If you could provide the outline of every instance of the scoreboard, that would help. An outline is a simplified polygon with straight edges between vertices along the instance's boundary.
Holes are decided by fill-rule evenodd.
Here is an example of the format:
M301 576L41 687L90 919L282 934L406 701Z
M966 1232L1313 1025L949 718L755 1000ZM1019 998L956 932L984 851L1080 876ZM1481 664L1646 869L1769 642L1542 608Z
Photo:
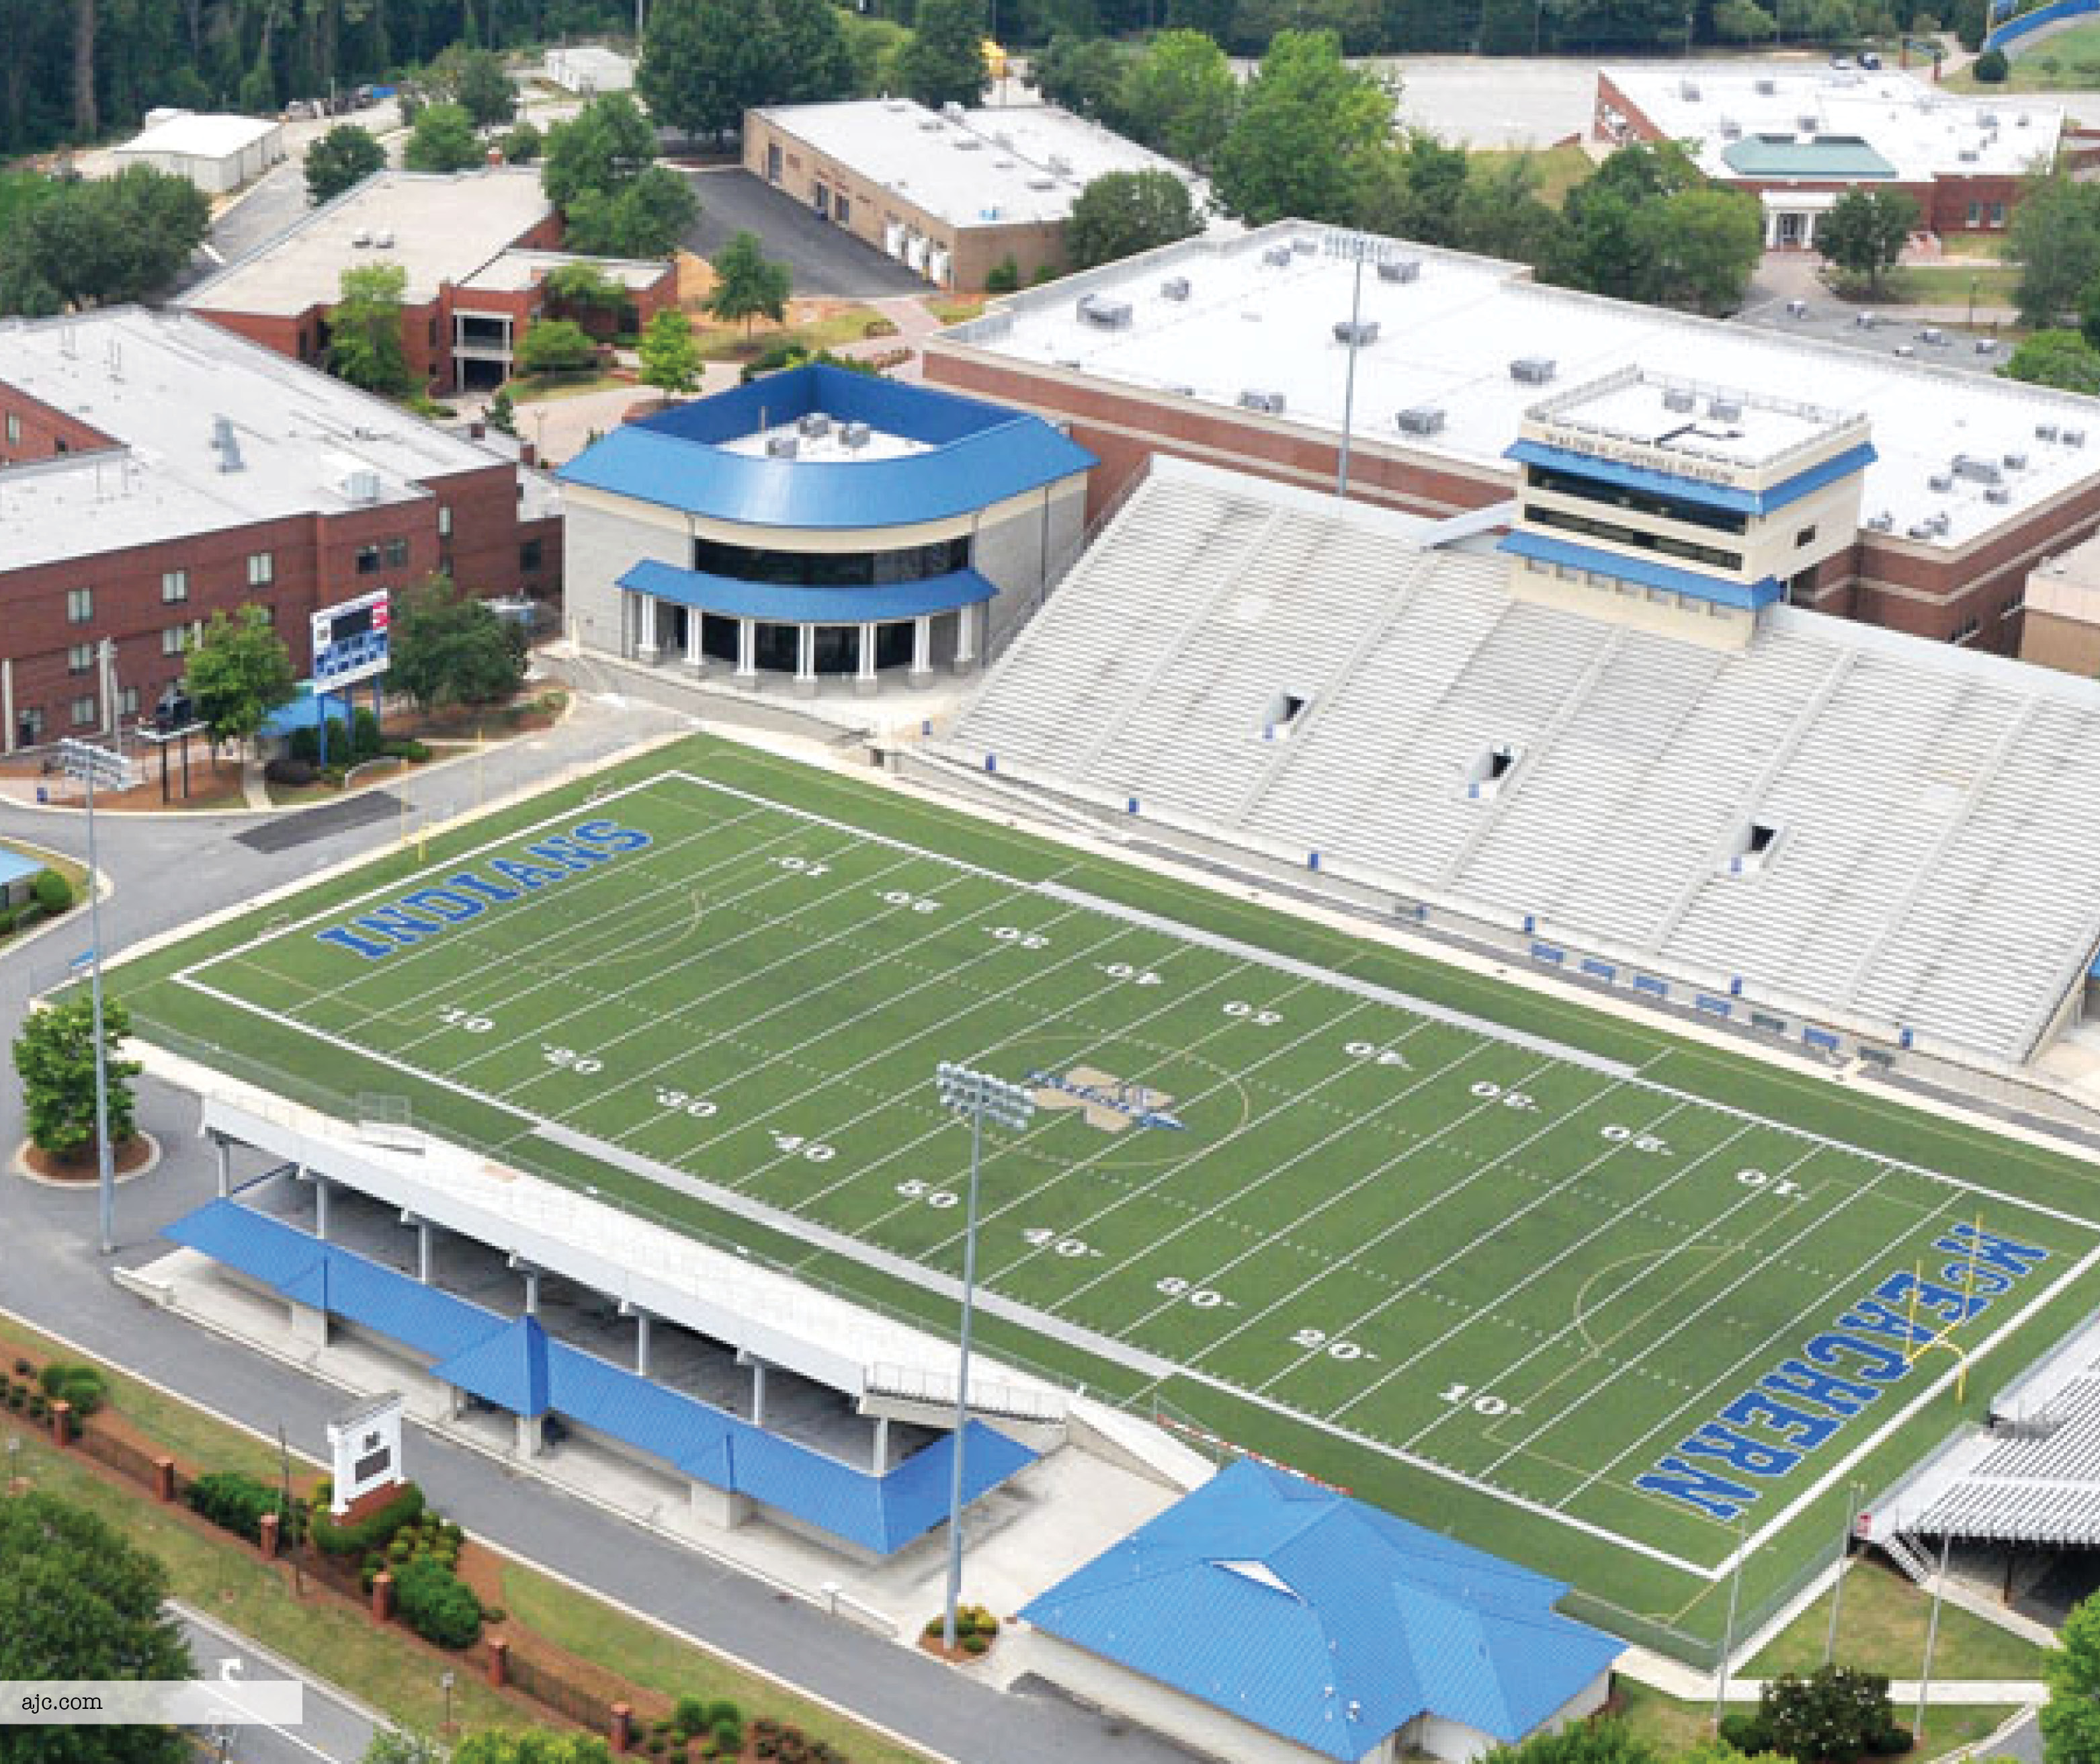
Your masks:
M383 589L315 612L312 616L313 679L316 686L324 690L343 687L385 673L389 661L390 592Z

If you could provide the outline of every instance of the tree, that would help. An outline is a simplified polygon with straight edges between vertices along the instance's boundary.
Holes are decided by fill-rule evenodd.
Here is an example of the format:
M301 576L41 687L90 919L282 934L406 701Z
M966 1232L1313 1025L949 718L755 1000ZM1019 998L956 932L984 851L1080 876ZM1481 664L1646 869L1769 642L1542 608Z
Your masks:
M1469 176L1470 159L1464 150L1447 145L1426 130L1410 130L1402 147L1373 146L1359 157L1353 221L1364 229L1448 248L1458 243L1458 203Z
M1158 168L1133 172L1111 172L1092 179L1074 201L1066 229L1066 245L1074 267L1084 270L1192 236L1199 229L1188 187L1178 175Z
M1118 106L1127 122L1146 143L1199 169L1209 168L1230 126L1241 92L1223 51L1214 40L1196 30L1177 29L1161 33L1126 70Z
M653 117L685 134L718 135L739 126L746 109L774 104L828 100L846 95L854 86L854 67L837 7L829 0L660 0L649 15L636 82Z
M1130 62L1127 51L1110 39L1096 37L1083 38L1061 33L1053 36L1032 65L1032 82L1044 101L1114 127L1121 127L1124 118L1123 102L1123 83Z
M1806 1678L1789 1674L1767 1681L1760 1693L1758 1721L1771 1749L1806 1764L1827 1760L1857 1758L1869 1750L1895 1727L1886 1676L1828 1664Z
M525 673L526 648L523 633L503 622L486 603L465 593L442 573L431 576L400 597L390 628L389 681L426 711L453 703L491 703L506 699L518 689Z
M256 737L271 712L294 699L298 680L288 650L263 607L250 603L230 617L223 609L214 612L201 640L187 657L185 673L196 715L207 725L214 742L246 742Z
M2001 84L2009 77L2010 63L2003 51L1994 48L1985 51L1977 57L1970 69L1971 75L1979 84Z
M537 126L527 120L519 121L505 134L500 144L505 162L510 165L530 164L539 157L543 148L544 135Z
M423 1733L381 1728L375 1732L363 1756L360 1764L447 1764L451 1754L438 1740Z
M982 0L919 0L913 35L899 55L898 71L907 95L934 109L952 102L970 107L982 100L989 79L982 46L987 27Z
M1452 226L1458 245L1466 250L1541 267L1558 263L1566 254L1567 228L1561 214L1539 198L1540 173L1531 155L1522 153L1474 164L1455 205Z
M505 68L502 57L491 50L468 50L459 55L451 85L454 101L468 112L475 126L486 128L510 121L518 109L518 93Z
M690 320L682 310L671 306L656 313L645 329L639 343L640 377L642 381L663 391L668 397L691 393L699 383L702 366Z
M650 166L638 177L611 192L588 191L578 196L567 210L567 243L573 250L633 258L664 258L674 252L699 214L699 204L685 176L667 166Z
M2081 292L2100 272L2100 186L2076 182L2059 173L2030 179L2014 212L2009 232L2009 252L2022 266L2015 299L2023 324L2034 329L2050 326L2074 307Z
M2086 1599L2071 1612L2058 1632L2055 1645L2043 1656L2042 1674L2049 1696L2040 1713L2045 1764L2100 1764L2100 1596Z
M135 165L111 179L53 184L31 199L18 199L11 224L0 230L0 311L38 314L148 298L170 281L203 240L210 224L210 201L189 180Z
M1393 99L1375 77L1343 63L1338 41L1331 33L1286 31L1278 33L1251 83L1217 155L1214 183L1222 204L1253 226L1291 216L1317 221L1345 222L1353 208L1360 157L1387 138L1392 125Z
M593 97L572 119L552 125L547 131L541 177L543 191L552 202L567 212L585 192L611 192L632 182L655 161L656 149L655 131L627 92L612 92Z
M385 150L367 130L351 123L334 126L311 145L305 160L305 177L311 201L317 206L331 201L382 170L386 165Z
M514 400L507 388L499 387L488 404L485 412L486 420L489 426L500 433L514 437L517 434Z
M591 338L573 320L543 320L531 325L518 344L514 357L516 368L525 375L577 371L589 367L596 359Z
M1753 0L1718 0L1712 11L1715 33L1727 42L1741 43L1768 42L1775 37L1778 24L1774 15Z
M757 236L740 230L718 253L711 264L717 282L705 304L710 315L727 323L743 320L748 336L753 319L762 315L779 324L784 317L792 282L787 265L765 258Z
M1912 196L1899 190L1877 191L1856 186L1838 195L1816 232L1817 247L1824 260L1850 276L1865 278L1869 292L1878 292L1885 273L1895 266L1919 218L1918 205Z
M2100 354L2078 332L2065 329L2045 329L2033 333L2018 344L2002 371L2005 376L2012 379L2100 397Z
M11 1680L186 1680L196 1670L188 1648L163 1604L170 1591L165 1569L91 1511L50 1494L37 1491L0 1502L0 1674ZM190 1754L182 1735L166 1727L51 1725L11 1727L3 1752L11 1764L176 1764Z
M24 1109L30 1138L38 1149L62 1159L80 1157L95 1144L95 1096L92 999L82 996L33 1011L26 1019L13 1047L14 1063L23 1085ZM123 1144L135 1131L135 1101L129 1081L143 1069L118 1056L130 1027L128 1013L120 1001L105 997L103 1016L108 1115L112 1144ZM6 1652L7 1637L0 1633L0 1656Z
M483 156L472 116L464 106L449 103L428 105L418 116L403 152L403 165L409 170L429 173L450 173L477 164Z
M580 262L562 264L549 271L540 284L549 299L557 306L574 310L617 310L628 301L625 284L593 262Z
M402 306L406 283L406 270L399 264L374 263L344 269L339 277L340 298L330 314L329 371L351 385L386 396L404 396L412 387L402 337Z
M1717 187L1682 190L1652 205L1646 232L1652 239L1656 280L1661 300L1710 314L1724 313L1738 305L1762 255L1763 223L1759 201L1746 192Z

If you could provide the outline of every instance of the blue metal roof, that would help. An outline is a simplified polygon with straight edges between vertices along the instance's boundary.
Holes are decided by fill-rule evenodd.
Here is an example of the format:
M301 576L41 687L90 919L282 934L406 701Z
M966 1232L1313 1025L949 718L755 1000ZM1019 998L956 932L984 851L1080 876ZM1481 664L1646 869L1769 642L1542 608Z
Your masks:
M669 1462L690 1478L779 1510L883 1556L895 1552L945 1519L952 1463L952 1438L946 1435L879 1478L548 1336L536 1317L505 1318L227 1199L218 1199L173 1223L163 1234L267 1283L289 1298L350 1319L431 1356L433 1375L517 1414L556 1413ZM964 1461L964 1502L973 1502L1034 1461L1035 1453L981 1422L970 1423Z
M828 367L805 367L668 411L615 430L558 471L558 479L726 521L761 527L829 529L877 528L955 517L1088 470L1095 457L1040 417L924 387ZM815 411L919 442L927 450L898 456L845 461L779 459L726 451L721 444Z
M1776 578L1768 576L1748 584L1675 567L1650 559L1521 530L1505 535L1497 549L1522 557L1568 566L1748 611L1774 603L1782 598L1785 589Z
M680 604L726 615L781 623L837 624L901 620L981 602L996 595L996 587L973 569L964 569L913 581L851 587L820 587L758 583L683 569L653 559L638 563L617 580L620 586Z
M1026 1607L1021 1615L1040 1629L1330 1757L1353 1762L1424 1712L1479 1730L1506 1744L1520 1740L1608 1669L1624 1644L1554 1611L1567 1587L1279 1471L1242 1460Z

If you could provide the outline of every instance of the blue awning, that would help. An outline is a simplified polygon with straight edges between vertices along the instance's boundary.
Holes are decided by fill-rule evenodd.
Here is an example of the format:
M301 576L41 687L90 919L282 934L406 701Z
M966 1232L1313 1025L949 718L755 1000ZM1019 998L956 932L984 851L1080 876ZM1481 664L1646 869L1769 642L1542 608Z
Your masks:
M1661 562L1527 531L1515 531L1503 537L1498 549L1517 556L1569 567L1745 610L1754 610L1782 599L1785 589L1776 578L1767 576L1749 585L1668 566Z
M996 596L997 587L972 568L907 582L843 587L818 587L760 583L676 567L654 559L638 563L618 579L620 587L672 602L722 615L783 624L839 624L902 620L982 602Z

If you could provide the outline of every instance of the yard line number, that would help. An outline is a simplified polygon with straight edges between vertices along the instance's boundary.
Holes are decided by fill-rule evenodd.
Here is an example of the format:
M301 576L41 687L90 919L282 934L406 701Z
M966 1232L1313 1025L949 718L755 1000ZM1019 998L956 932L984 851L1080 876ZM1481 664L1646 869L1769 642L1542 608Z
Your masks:
M1757 1168L1745 1168L1736 1172L1736 1180L1743 1185L1780 1197L1792 1197L1799 1196L1803 1192L1798 1184L1786 1177L1774 1175Z
M791 854L776 857L773 861L776 867L784 871L812 878L822 877L830 873L830 867L824 862Z
M437 1013L439 1020L448 1025L470 1034L479 1034L488 1033L495 1026L492 1018L458 1007L449 1006L441 1008Z
M1515 1110L1528 1112L1536 1111L1538 1105L1534 1098L1522 1090L1509 1089L1490 1081L1482 1080L1471 1085L1471 1094L1478 1098ZM1611 1130L1606 1129L1607 1137L1611 1136Z
M879 898L886 905L920 914L931 914L942 911L942 903L937 899L915 894L902 889L879 891Z
M580 1075L594 1075L604 1071L603 1062L595 1057L567 1047L553 1044L542 1044L542 1056L547 1064L557 1069L572 1071Z
M710 1118L719 1112L714 1101L674 1088L660 1086L655 1088L656 1100L660 1108L696 1118Z
M1128 982L1141 987L1156 986L1163 983L1160 976L1153 971L1136 967L1126 962L1111 962L1097 964L1100 971L1111 978Z
M770 1134L772 1143L779 1152L790 1157L797 1156L814 1162L828 1162L836 1156L836 1149L827 1143L808 1139L801 1136L773 1130Z
M1330 1336L1320 1330L1307 1328L1295 1331L1290 1338L1293 1345L1339 1361L1374 1360L1378 1356L1352 1340Z
M1083 1240L1075 1237L1062 1236L1047 1228L1030 1228L1022 1232L1023 1240L1035 1247L1047 1249L1054 1255L1064 1259L1099 1258L1103 1252L1092 1247Z
M1199 1286L1180 1277L1164 1277L1155 1281L1155 1290L1165 1296L1180 1300L1196 1308L1203 1309L1233 1307L1236 1303L1215 1290Z
M1612 1123L1600 1128L1600 1136L1607 1140L1642 1153L1661 1155L1668 1155L1671 1148L1665 1140L1656 1135L1643 1132L1620 1123Z
M1282 1014L1273 1010L1259 1007L1243 1000L1233 999L1222 1005L1222 1014L1229 1017L1243 1021L1259 1026L1277 1026L1283 1021Z
M1466 1383L1454 1383L1440 1393L1440 1400L1453 1405L1462 1405L1483 1416L1496 1417L1523 1413L1523 1409L1491 1391L1478 1391Z
M1353 1040L1345 1043L1344 1051L1351 1058L1387 1067L1408 1069L1408 1063L1404 1056L1397 1050L1374 1043L1361 1040Z

